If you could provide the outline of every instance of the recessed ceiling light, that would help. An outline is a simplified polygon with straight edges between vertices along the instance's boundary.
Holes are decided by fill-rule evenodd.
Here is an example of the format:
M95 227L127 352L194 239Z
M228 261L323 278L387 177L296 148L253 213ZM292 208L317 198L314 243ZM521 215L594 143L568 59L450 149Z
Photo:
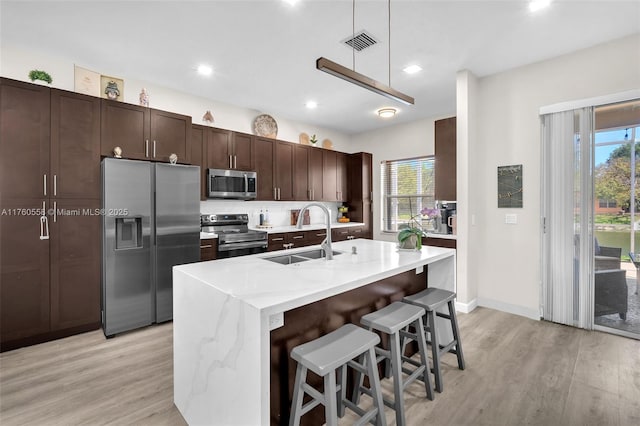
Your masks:
M203 64L202 64L197 67L197 72L201 75L206 76L210 76L213 72L212 66L211 68L210 66Z
M422 71L422 68L418 65L410 65L403 69L404 72L408 74L414 74L420 71Z
M393 108L382 108L378 110L377 109L377 113L380 117L385 118L389 118L393 117L397 113L397 109Z
M282 0L286 3L287 3L292 6L296 6L294 5L299 1L297 0Z
M531 0L529 3L529 9L531 12L535 12L545 8L549 6L552 0Z
M316 101L307 101L305 105L307 109L313 109L317 108L318 105Z

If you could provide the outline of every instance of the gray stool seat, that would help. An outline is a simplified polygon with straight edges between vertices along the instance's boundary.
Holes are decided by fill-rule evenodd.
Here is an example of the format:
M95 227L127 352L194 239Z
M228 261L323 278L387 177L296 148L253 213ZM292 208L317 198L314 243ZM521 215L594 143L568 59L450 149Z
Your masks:
M378 335L352 324L347 324L334 331L307 343L292 348L291 357L298 362L289 425L300 425L300 417L319 404L325 405L325 420L327 426L336 426L338 417L343 417L345 405L362 417L356 425L371 422L379 426L386 426L386 421L378 372L375 366L375 347L381 341ZM373 408L366 412L346 398L346 367L351 367L360 373L368 375L372 388ZM324 378L324 394L320 392L306 383L307 369ZM303 405L304 393L310 395L312 400ZM341 382L336 384L336 369Z
M433 391L430 376L423 320L426 310L417 306L400 302L393 303L377 311L364 315L360 322L370 330L376 330L389 335L389 351L380 347L375 348L377 356L376 363L386 361L386 371L391 370L394 388L394 401L383 398L384 403L395 410L396 416L396 425L401 426L406 425L404 403L404 390L411 383L417 379L422 379L425 385L427 398L433 401ZM400 344L401 338L414 340L418 342L420 358L420 362L415 361L409 357L405 356ZM371 394L370 389L363 387L364 379L362 375L358 374L355 381L356 385L352 400L357 405L361 393ZM416 367L413 371L402 366L404 362L410 363ZM415 333L410 333L409 326L414 327ZM403 380L403 373L409 376Z
M450 352L456 355L459 369L464 370L465 365L457 321L454 303L456 294L450 291L436 288L428 288L413 295L403 297L403 301L424 308L426 312L426 319L424 327L424 332L427 343L431 345L433 362L433 371L435 378L435 385L436 391L443 392L443 384L440 359L444 353ZM438 342L437 327L439 327L436 317L443 318L450 321L453 336L453 340L445 344ZM436 310L446 305L448 309L448 314Z

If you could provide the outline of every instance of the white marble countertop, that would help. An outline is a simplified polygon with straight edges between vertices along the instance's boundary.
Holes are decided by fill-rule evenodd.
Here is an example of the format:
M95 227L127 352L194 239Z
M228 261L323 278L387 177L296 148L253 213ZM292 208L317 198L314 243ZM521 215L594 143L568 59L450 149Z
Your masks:
M326 224L316 223L318 224L303 225L302 229L297 229L295 225L281 226L274 226L270 228L250 227L250 229L261 230L266 231L269 233L279 233L294 232L314 230L322 230L326 229ZM356 222L339 223L335 222L336 223L331 223L331 229L361 226L365 225L364 223Z
M316 259L288 265L284 265L263 259L278 255L293 254L320 248L319 245L281 251L176 266L173 270L178 270L213 287L220 292L242 301L269 315L282 312L368 284L451 256L456 250L444 248L424 246L421 251L398 251L395 243L360 239L332 243L333 249L344 253L334 256L334 260ZM356 248L357 254L352 254L352 247Z
M173 267L173 364L174 402L189 425L268 425L270 421L270 365L271 353L270 332L284 324L286 311L415 269L419 274L428 263L426 281L432 286L455 291L456 250L425 246L419 251L398 251L394 242L357 239L333 243L333 250L344 252L331 260L319 259L286 265L270 262L264 257L292 254L319 248L315 246L182 265ZM356 248L357 254L352 254L352 247Z

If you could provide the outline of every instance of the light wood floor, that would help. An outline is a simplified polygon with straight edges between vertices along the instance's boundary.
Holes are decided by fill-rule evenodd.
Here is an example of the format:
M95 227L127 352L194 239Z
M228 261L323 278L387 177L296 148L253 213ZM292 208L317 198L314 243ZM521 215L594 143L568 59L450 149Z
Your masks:
M408 425L640 425L640 341L532 320L479 307L469 315L460 314L459 319L467 369L462 372L455 367L455 355L447 354L444 359L444 392L431 401L426 400L420 383L411 384L406 393ZM0 425L185 425L184 421L172 402L172 326L169 322L106 340L100 331L93 332L0 354ZM387 409L388 424L395 424L393 410ZM392 393L391 381L383 380L384 391ZM340 422L346 425L352 423L353 418L348 415Z

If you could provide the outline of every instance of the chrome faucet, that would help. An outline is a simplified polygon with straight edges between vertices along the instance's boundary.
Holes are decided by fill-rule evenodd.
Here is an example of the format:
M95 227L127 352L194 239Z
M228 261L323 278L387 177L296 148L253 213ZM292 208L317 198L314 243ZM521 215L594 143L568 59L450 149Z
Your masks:
M326 219L326 237L321 244L321 248L325 250L325 256L327 260L332 260L333 256L331 244L331 216L330 212L325 205L315 202L311 202L302 207L299 213L296 228L300 229L302 228L304 213L309 207L315 206L320 208L324 211Z

